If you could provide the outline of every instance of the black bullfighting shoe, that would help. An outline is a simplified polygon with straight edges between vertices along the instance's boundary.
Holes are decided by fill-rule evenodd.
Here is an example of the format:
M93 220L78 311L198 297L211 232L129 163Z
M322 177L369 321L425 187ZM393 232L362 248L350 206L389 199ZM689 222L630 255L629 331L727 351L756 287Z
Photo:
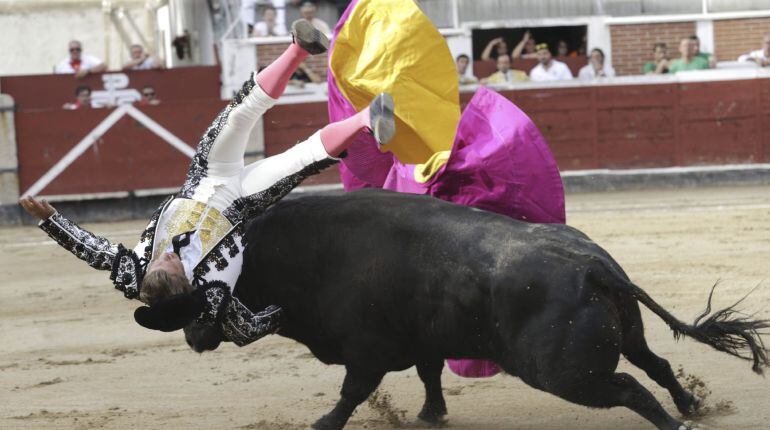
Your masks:
M371 132L379 145L383 145L389 142L393 137L395 133L394 102L390 94L383 92L374 98L370 104L370 120Z
M326 52L329 47L329 38L317 29L308 21L304 19L299 19L292 23L292 32L293 41L310 54L314 55Z

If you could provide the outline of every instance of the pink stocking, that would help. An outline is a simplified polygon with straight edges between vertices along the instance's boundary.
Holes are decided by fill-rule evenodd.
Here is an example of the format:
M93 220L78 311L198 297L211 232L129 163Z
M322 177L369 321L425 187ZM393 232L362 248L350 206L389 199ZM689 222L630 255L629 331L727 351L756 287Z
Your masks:
M293 42L282 54L267 67L257 74L256 79L257 84L271 97L275 99L282 95L291 77L299 65L310 54Z
M321 130L320 139L326 151L330 156L335 157L339 156L353 141L358 132L370 127L370 121L369 106L362 111L351 117L341 121L329 124Z

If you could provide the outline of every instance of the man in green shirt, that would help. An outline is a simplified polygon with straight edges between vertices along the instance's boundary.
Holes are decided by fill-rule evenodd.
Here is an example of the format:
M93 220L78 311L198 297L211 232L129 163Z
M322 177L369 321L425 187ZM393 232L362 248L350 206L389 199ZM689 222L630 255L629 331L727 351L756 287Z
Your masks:
M696 56L696 44L691 38L685 38L681 40L679 49L681 57L670 62L669 69L670 73L676 73L682 71L702 70L709 69L709 64L708 60L702 56Z
M654 61L648 62L643 66L643 74L663 74L669 72L669 62L667 52L667 46L664 42L655 43L653 52L654 54Z
M702 52L700 49L700 41L697 35L693 35L689 37L695 44L695 57L699 57L707 61L709 65L709 68L716 68L716 59L714 55L710 53Z

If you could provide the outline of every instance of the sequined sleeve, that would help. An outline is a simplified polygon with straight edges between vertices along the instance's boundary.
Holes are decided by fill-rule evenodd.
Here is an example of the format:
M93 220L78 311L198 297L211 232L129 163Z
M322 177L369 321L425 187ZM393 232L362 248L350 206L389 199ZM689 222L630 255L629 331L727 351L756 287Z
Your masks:
M280 326L280 320L282 316L282 308L272 305L259 312L254 313L237 298L232 296L227 285L218 281L214 281L202 287L204 302L204 310L195 322L206 325L220 324L225 337L239 346L243 346L258 340L267 335L276 332Z
M277 306L270 306L260 312L254 313L241 303L237 298L233 297L224 312L223 320L221 325L224 335L238 346L243 346L253 342L269 334L276 332L280 326L280 321L282 314L282 309Z
M111 270L115 258L118 253L120 245L111 243L105 238L96 235L78 226L77 224L56 212L50 217L40 223L39 227L61 246L92 267L101 270Z
M39 226L45 232L61 246L92 267L101 270L111 270L110 278L118 290L122 291L127 298L136 298L139 294L139 289L143 276L143 268L139 258L133 250L127 249L120 244L114 244L105 238L96 235L82 228L57 212L46 220L42 221Z

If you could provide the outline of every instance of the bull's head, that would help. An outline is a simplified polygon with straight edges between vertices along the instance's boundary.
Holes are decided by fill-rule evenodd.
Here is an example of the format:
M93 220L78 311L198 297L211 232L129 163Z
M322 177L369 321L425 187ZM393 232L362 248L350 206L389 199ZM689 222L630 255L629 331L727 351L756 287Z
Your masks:
M151 306L143 306L136 309L134 313L135 320L144 327L167 332L174 331L184 328L186 340L192 349L199 353L216 349L224 338L222 331L218 324L210 325L204 325L195 322L197 316L201 314L204 304L201 291L197 290L191 293L183 293L159 300Z
M217 324L210 326L192 322L184 328L185 338L188 345L195 351L202 354L205 351L212 351L216 349L224 339L223 333L219 324Z

